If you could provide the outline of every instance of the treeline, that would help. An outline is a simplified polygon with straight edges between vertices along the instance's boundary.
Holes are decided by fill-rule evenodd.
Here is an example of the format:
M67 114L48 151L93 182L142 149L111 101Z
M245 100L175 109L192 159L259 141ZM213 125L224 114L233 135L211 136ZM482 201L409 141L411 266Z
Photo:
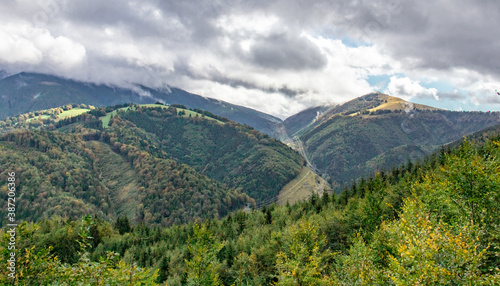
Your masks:
M238 211L221 220L210 220L200 224L190 224L161 228L142 224L131 226L122 218L113 224L96 218L89 244L88 257L95 261L117 252L123 265L134 263L151 271L157 270L156 280L145 285L250 285L494 285L500 283L499 259L500 234L498 224L500 217L500 177L497 172L500 167L500 137L493 137L478 147L465 140L458 149L445 149L419 163L409 162L404 166L362 180L339 195L325 194L321 197L313 196L307 201L281 207L273 206L249 212ZM26 245L36 245L34 250L43 251L52 246L50 254L59 256L69 265L77 266L83 255L74 255L78 239L67 229L74 228L79 224L55 219L41 222L36 230L24 237Z
M86 113L76 116L70 117L57 121L55 125L55 128L59 128L76 123L83 123L83 125L87 128L102 130L103 128L102 122L98 117L93 114L97 113L93 111L88 111L90 112Z

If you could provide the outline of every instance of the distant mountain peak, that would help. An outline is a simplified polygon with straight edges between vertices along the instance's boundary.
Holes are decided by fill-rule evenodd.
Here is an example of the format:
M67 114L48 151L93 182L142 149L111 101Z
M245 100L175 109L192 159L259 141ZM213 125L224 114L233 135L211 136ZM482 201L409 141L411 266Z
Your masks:
M439 110L441 109L425 105L419 104L404 100L404 99L392 96L379 92L373 92L375 93L370 93L353 100L356 101L373 102L374 106L371 108L365 108L369 111L386 110L396 111L397 110L403 110L408 113L412 110Z

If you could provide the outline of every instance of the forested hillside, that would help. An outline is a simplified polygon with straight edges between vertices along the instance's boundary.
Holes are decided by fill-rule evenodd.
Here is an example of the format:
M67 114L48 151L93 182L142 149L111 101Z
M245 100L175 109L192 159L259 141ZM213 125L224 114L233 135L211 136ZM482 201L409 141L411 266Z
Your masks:
M221 184L198 173L190 167L170 159L156 157L146 151L125 144L115 143L111 145L97 141L86 141L77 135L46 131L25 131L6 135L0 138L0 162L3 176L8 172L15 172L19 182L19 200L23 202L17 209L18 220L37 221L55 216L76 218L89 213L96 214L107 219L114 219L120 215L125 215L138 222L156 223L167 225L174 223L183 223L199 219L218 217L226 215L229 211L244 207L247 202L254 202L247 196L229 189ZM6 198L6 181L2 180L2 197ZM7 209L1 209L0 213L5 216Z
M228 121L222 124L213 120L205 120L199 117L184 117L160 108L141 108L135 111L126 112L114 118L110 126L109 131L117 135L116 140L129 144L142 145L146 144L128 138L143 138L147 136L152 136L152 144L180 162L191 166L201 173L209 177L247 194L258 202L272 199L276 197L283 186L296 177L304 165L304 161L300 155L280 142L247 126ZM126 126L127 122L133 124L135 128Z
M142 281L147 285L252 285L498 285L500 281L500 235L499 231L500 211L497 204L500 200L500 137L497 131L488 130L485 137L479 134L461 143L459 149L444 149L420 162L413 162L387 172L381 172L354 185L338 195L313 196L306 202L280 207L273 206L249 212L238 211L221 220L210 220L200 224L190 224L161 228L140 224L130 228L127 221L120 220L111 224L96 217L74 222L55 218L35 225L29 224L21 226L22 249L28 249L30 256L18 254L18 262L24 275L19 277L19 283L27 283L36 278L70 283L94 281L88 258L96 262L91 266L97 271L108 268L107 281L137 282ZM119 274L129 270L133 262L140 267L126 279ZM83 240L87 246L83 251L77 252ZM110 262L109 258L117 255L120 262ZM4 260L9 255L4 250ZM150 275L156 269L157 276Z
M93 108L76 116L57 117L76 110L68 107L66 111L53 110L43 113L49 121L33 127L23 119L11 127L11 131L33 128L37 130L11 132L0 137L0 164L3 173L15 171L21 183L21 199L27 201L18 210L19 219L33 221L58 216L75 218L91 212L109 220L125 215L135 222L166 225L185 223L202 219L223 217L231 211L276 198L281 188L296 177L304 164L299 154L278 141L251 128L201 110L195 111L161 105L121 105L107 108Z
M399 99L380 94L369 94L340 106L330 108L309 125L297 131L295 138L303 143L304 149L310 162L322 173L328 174L330 183L340 188L363 176L369 176L375 172L405 163L410 159L414 160L421 159L439 149L441 145L447 144L467 135L487 127L500 124L500 113L480 112L461 112L447 111L410 103ZM284 122L293 132L293 122Z

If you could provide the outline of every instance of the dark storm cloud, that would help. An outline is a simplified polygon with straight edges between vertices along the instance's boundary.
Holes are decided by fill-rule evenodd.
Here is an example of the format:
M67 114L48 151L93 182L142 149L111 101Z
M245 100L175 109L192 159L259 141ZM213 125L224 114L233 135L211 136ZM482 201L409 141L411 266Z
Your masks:
M500 1L472 1L468 0L446 1L397 1L388 2L371 8L369 14L358 13L352 15L350 30L356 30L362 39L382 45L388 49L395 58L405 61L409 68L428 68L442 70L453 68L464 68L474 70L484 74L500 75L500 59L497 55L500 48L500 33L499 25Z
M176 74L181 74L189 77L193 79L203 80L207 80L219 83L220 84L230 86L234 88L241 88L256 90L271 94L272 93L278 93L286 96L292 98L301 95L306 94L309 90L302 89L290 88L287 84L283 84L280 86L263 86L259 84L225 75L225 74L214 68L210 69L207 75L202 75L192 70L189 66L185 65L181 62L177 62L175 65Z
M458 67L473 69L480 72L500 75L500 59L497 55L500 48L499 29L500 2L491 0L478 2L470 0L444 1L420 1L398 0L371 1L365 0L351 1L329 0L307 1L303 0L287 1L246 1L234 0L200 1L121 1L117 0L101 1L57 1L53 0L27 10L20 4L10 7L14 12L29 18L41 11L46 11L49 16L87 28L92 27L99 29L110 26L125 30L138 39L152 37L168 46L194 45L217 49L219 40L223 33L215 24L218 18L229 13L249 13L253 12L278 15L282 26L290 29L288 33L279 32L261 38L252 50L252 59L257 65L281 69L315 69L323 67L326 60L315 46L300 37L300 30L309 30L342 34L363 41L372 41L383 45L395 56L417 67L443 69ZM151 12L155 9L161 13L161 20L155 21Z
M404 61L413 68L431 68L443 70L454 68L466 68L500 77L500 57L497 56L500 49L500 1L492 0L481 1L465 0L448 1L444 0L432 1L389 0L376 1L370 0L346 1L297 1L278 1L269 6L292 26L301 27L310 27L337 36L353 38L361 43L374 43L384 46L396 59Z
M500 96L496 94L492 95L484 96L482 104L500 104Z
M260 66L273 69L289 69L294 70L315 69L319 69L325 66L327 62L326 56L322 54L320 49L308 40L302 37L292 36L288 34L280 33L259 39L255 45L251 50L251 58L254 63Z
M67 21L74 21L83 25L90 25L102 29L107 26L116 26L127 31L136 39L155 37L158 42L164 43L168 46L178 46L187 45L210 48L217 51L220 37L227 35L215 24L219 16L232 11L243 11L250 12L246 9L259 10L253 2L245 5L238 0L202 1L130 1L126 2L117 0L105 1L92 0L84 2L76 2L69 7L65 17ZM252 49L252 56L250 60L257 65L273 69L317 69L323 67L326 62L326 58L316 46L307 39L302 37L295 31L286 32L278 31L274 34L264 37L259 37L257 42ZM151 16L153 9L161 13L162 19L155 22ZM288 23L283 23L282 27L287 27ZM175 43L176 39L184 42Z

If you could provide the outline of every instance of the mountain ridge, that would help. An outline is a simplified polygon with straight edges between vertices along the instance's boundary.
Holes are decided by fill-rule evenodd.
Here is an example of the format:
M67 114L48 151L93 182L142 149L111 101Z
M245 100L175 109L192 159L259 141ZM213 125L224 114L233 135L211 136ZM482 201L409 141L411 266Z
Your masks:
M463 112L449 111L405 101L401 99L377 92L368 94L336 106L310 108L287 119L283 123L288 133L288 137L293 139L291 145L297 148L303 145L304 154L309 160L311 165L318 172L329 176L329 182L338 188L345 184L358 179L362 176L368 176L376 170L388 170L394 165L404 164L408 159L417 160L422 158L441 146L488 127L500 124L500 114L496 112ZM301 118L309 122L297 120Z
M191 108L199 108L230 119L237 122L251 126L260 131L269 135L274 136L275 125L283 121L271 115L249 108L214 99L193 94L178 88L172 87L163 90L137 85L133 88L126 88L78 81L45 74L23 72L0 79L0 119L26 113L53 108L68 104L84 104L99 107L128 103L145 104L159 101L169 104L181 104Z

